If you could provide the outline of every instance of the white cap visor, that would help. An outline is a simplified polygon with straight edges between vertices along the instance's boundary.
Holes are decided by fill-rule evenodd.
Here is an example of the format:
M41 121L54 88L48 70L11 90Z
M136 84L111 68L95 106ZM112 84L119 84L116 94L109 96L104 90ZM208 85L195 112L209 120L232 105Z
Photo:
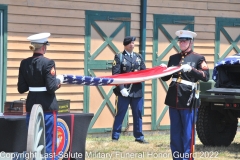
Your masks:
M198 35L194 32L193 32L186 30L179 30L178 32L177 30L175 34L178 36L179 39L192 39L196 37Z
M28 37L27 39L30 41L32 42L30 43L37 43L48 44L48 37L52 34L48 33L38 33L40 34L35 34Z

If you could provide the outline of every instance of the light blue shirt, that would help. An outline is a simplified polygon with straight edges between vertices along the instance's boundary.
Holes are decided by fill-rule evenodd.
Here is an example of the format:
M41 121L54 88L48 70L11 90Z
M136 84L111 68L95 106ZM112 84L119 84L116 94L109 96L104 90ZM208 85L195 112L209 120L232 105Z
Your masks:
M125 51L128 55L128 56L133 57L133 53L134 52L130 53L129 52L125 50ZM130 56L130 55L131 55L132 56Z

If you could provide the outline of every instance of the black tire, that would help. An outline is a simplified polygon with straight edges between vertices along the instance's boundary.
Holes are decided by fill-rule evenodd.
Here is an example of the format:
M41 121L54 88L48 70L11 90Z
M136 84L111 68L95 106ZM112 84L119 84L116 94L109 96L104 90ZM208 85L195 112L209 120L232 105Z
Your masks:
M236 117L226 118L228 117L216 110L212 110L210 106L204 105L203 105L199 108L198 112L198 116L196 126L197 133L199 138L203 145L208 146L229 146L233 140L236 134L238 122L238 120ZM225 114L227 112L232 112L229 110L224 110Z

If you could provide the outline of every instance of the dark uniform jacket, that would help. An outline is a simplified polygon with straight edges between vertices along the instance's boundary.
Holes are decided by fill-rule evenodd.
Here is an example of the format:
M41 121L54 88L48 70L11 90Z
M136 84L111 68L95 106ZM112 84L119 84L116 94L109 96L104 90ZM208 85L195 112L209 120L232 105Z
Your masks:
M200 80L207 82L209 79L209 70L206 63L204 56L198 54L191 51L184 56L180 53L175 54L169 57L168 67L173 66L178 66L184 64L188 64L194 68L189 72L183 72L183 70L180 71L168 76L160 78L164 81L168 81L171 77L174 78L179 78L192 82L196 82ZM172 81L169 86L165 101L165 104L171 107L182 109L190 108L191 106L192 105L187 106L187 103L189 99L192 92L192 86ZM199 105L199 98L197 102L197 105Z
M60 85L60 80L56 78L56 74L55 65L54 61L47 58L46 58L41 54L34 53L34 55L33 56L23 60L21 62L19 70L18 83L18 92L21 93L27 92L29 89L29 87L46 87L48 91L41 91L35 92L29 91L27 98L26 105L26 112L30 112L33 105L36 104L41 104L44 111L51 111L58 110L58 104L56 99L55 92L58 88L59 83Z
M132 58L128 55L126 51L125 51L122 53L116 54L114 58L112 69L112 75L124 73L132 72L140 70L145 70L146 68L146 67L141 55L137 53L133 52L133 56ZM131 91L130 89L129 97L141 97L143 96L142 83L134 83L132 86ZM120 91L124 88L128 89L130 86L130 84L121 84L114 89L114 93L118 96L121 95ZM121 63L120 61L121 58Z

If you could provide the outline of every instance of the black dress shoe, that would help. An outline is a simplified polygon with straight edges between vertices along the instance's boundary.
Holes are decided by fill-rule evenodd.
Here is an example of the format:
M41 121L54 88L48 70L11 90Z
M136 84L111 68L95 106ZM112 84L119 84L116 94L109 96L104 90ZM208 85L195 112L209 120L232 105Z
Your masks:
M139 140L135 139L135 141L143 144L148 144L150 142L147 142L147 141L143 139L144 140Z

